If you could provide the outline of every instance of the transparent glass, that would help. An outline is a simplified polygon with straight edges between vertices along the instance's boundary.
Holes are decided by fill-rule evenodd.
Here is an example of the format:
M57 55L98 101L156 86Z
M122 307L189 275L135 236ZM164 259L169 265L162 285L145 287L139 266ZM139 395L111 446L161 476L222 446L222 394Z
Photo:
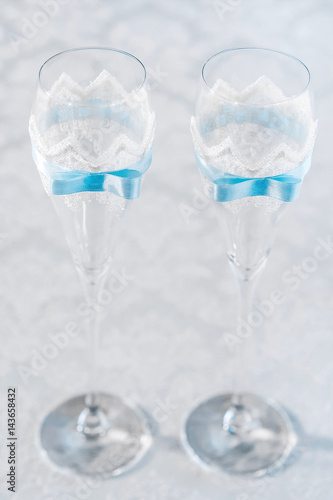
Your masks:
M89 315L87 321L87 331L90 371L88 391L63 403L46 416L41 427L40 440L44 452L55 465L68 471L84 475L98 475L104 478L122 473L143 457L153 440L143 412L132 403L113 395L100 393L98 389L98 369L100 308L93 308L102 290L110 267L113 245L116 238L118 225L124 212L132 202L107 190L102 192L87 191L53 195L43 164L55 165L68 177L73 170L88 173L99 173L129 168L144 157L152 144L154 128L154 117L145 87L146 72L142 63L132 55L115 49L87 47L65 51L52 57L41 66L30 122L30 132L33 149L39 155L36 162L44 185L60 219L76 267L80 276L86 302L91 305L94 313Z
M312 100L309 87L310 75L305 65L293 56L267 49L253 48L225 50L211 57L204 66L196 100L195 115L192 119L191 127L195 148L206 163L227 174L250 179L277 176L299 167L309 158L315 138L316 124L313 119ZM214 397L202 403L191 412L186 422L184 439L186 447L192 457L207 466L233 474L261 476L278 468L286 461L296 443L296 435L289 417L277 403L265 400L244 390L243 372L245 359L246 340L253 332L251 317L254 291L271 249L280 217L289 202L265 195L256 195L214 202L219 223L227 240L227 255L239 289L239 309L235 331L229 346L234 354L234 373L231 392ZM203 180L213 194L213 183L203 175Z

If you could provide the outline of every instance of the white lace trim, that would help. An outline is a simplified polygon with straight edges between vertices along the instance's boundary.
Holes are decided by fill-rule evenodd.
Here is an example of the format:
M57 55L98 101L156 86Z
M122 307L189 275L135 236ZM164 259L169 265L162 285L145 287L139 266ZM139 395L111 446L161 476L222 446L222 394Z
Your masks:
M107 170L115 170L126 167L139 160L150 148L152 144L155 130L155 117L153 112L147 125L147 130L141 143L137 143L124 134L121 134L115 138L109 149L102 154L98 156L98 146L94 141L94 137L98 137L97 129L93 130L92 134L86 131L90 135L85 137L88 141L90 140L91 151L82 147L82 135L79 142L73 142L73 136L70 135L56 144L47 145L50 141L45 141L38 129L34 115L30 117L29 129L32 142L39 153L50 162L60 164L70 169L79 169L84 171L97 172ZM96 157L92 157L92 151L96 152ZM85 134L83 127L80 134ZM98 130L103 133L103 127Z
M310 99L307 93L287 101L281 90L265 76L263 76L240 93L232 88L225 82L218 80L213 88L214 92L208 92L201 96L202 107L201 114L204 120L210 120L212 126L205 135L199 132L199 119L193 116L191 120L191 131L195 148L207 163L219 169L224 172L245 177L260 177L270 175L279 175L300 165L311 154L317 131L317 123L312 119ZM227 114L225 125L216 127L216 118L223 113L223 107L238 103L247 104L251 106L261 105L274 108L277 102L279 112L296 120L306 132L306 136L301 144L281 131L266 127L259 123L241 122L235 122L232 116L229 122ZM238 211L241 207L250 202L258 206L264 204L274 210L278 208L282 202L271 198L258 196L246 198L229 202L224 202L230 209Z
M276 103L286 100L286 97L280 88L275 85L266 75L261 75L257 80L241 91L238 91L233 88L225 81L218 79L215 83L212 90L215 94L224 99L227 98L228 102L249 103L252 105L264 105Z
M155 129L155 114L150 110L147 92L143 87L137 91L127 92L116 79L105 70L84 89L64 73L60 77L53 85L47 96L40 96L38 112L38 116L31 115L29 126L30 137L33 145L46 160L63 166L69 169L77 169L85 171L96 172L124 168L140 160L152 146ZM117 108L126 117L117 121L104 117L86 117L50 123L45 127L46 118L55 108L60 114L62 110L66 113L72 109L82 109L86 108L93 110L92 100L98 100L96 107L101 106L100 102L105 101L112 102L113 109ZM64 194L65 203L73 209L81 208L82 202L88 203L94 198L102 203L110 203L111 207L123 206L125 201L110 193L89 193ZM48 179L41 175L45 189L49 194Z

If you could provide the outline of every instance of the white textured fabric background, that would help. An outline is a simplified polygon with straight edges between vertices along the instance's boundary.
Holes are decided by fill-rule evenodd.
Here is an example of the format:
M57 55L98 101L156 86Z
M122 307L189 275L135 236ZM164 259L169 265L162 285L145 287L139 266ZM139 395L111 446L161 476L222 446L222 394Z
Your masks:
M328 0L204 0L166 1L124 0L117 2L77 0L3 1L0 8L1 127L0 210L0 306L1 310L0 397L0 498L22 500L69 500L78 499L111 500L331 500L333 483L333 316L333 249L325 261L310 261L319 239L333 240L331 170L333 87L333 3ZM141 465L124 476L97 484L59 473L43 460L35 443L40 421L47 410L68 397L83 392L89 374L83 334L77 337L25 381L18 370L31 367L35 355L51 342L50 335L62 332L69 321L80 322L81 288L58 221L32 161L28 133L28 121L38 69L49 56L64 49L90 45L112 46L134 53L147 65L153 105L158 117L153 163L142 188L142 195L124 221L115 256L113 280L120 292L112 295L102 325L100 389L133 398L144 406L156 423L155 446ZM312 73L319 129L311 171L305 179L299 200L291 206L283 218L270 259L259 286L258 301L265 299L275 287L283 289L288 298L246 344L246 388L264 396L274 397L288 409L301 424L302 434L293 465L273 478L248 481L208 473L190 461L182 449L179 437L183 420L194 403L216 393L230 389L231 358L221 335L233 329L236 301L236 287L225 259L223 241L211 208L197 198L202 189L195 164L189 126L201 66L209 56L221 49L238 46L263 46L293 53L308 65ZM6 407L7 387L18 386L18 478L16 494L6 492ZM295 266L303 266L302 276L293 286L281 280L284 272L297 273ZM184 208L192 207L191 216L184 217Z

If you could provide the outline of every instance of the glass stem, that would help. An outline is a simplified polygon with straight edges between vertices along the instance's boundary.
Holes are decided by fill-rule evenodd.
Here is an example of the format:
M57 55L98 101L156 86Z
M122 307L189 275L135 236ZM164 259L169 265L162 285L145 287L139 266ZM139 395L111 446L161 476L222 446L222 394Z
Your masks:
M89 384L85 400L85 409L80 413L77 424L77 429L88 437L98 437L103 435L107 432L108 425L106 417L100 407L100 396L98 390L98 381L99 363L98 361L100 348L100 309L98 303L98 296L104 285L104 277L100 275L92 276L88 273L80 272L89 313L86 321L86 325L90 371L89 372Z
M91 300L91 306L89 303L91 316L87 318L87 322L86 329L87 327L88 349L89 347L88 355L90 358L90 373L88 389L86 400L87 406L94 408L99 405L99 399L97 387L98 387L98 382L99 366L98 362L100 343L100 312L97 299L99 294L94 289L94 294ZM93 288L97 288L95 284Z
M243 277L237 277L237 282L239 291L238 308L238 313L236 325L236 335L239 340L234 350L233 357L233 392L237 400L244 389L245 372L244 370L245 364L245 351L248 340L252 336L253 329L249 323L250 317L252 310L254 292L257 280L254 278L247 279Z
M240 276L234 268L239 290L238 314L236 326L236 334L237 342L234 348L233 355L232 389L231 406L227 411L223 418L223 428L233 434L237 434L244 433L252 427L253 423L253 418L249 411L244 407L243 402L245 371L246 360L245 355L247 343L253 332L253 329L249 322L250 317L252 310L254 292L258 277L258 275L249 277Z

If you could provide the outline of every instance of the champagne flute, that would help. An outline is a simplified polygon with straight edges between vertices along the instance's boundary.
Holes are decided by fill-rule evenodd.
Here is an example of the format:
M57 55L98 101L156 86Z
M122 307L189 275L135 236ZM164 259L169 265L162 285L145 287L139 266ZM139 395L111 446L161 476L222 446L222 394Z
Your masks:
M61 221L72 256L82 282L86 304L91 308L86 328L89 341L90 386L86 394L75 396L56 407L44 419L40 432L40 441L44 452L55 465L70 472L85 475L101 474L105 477L120 474L141 459L151 445L152 440L150 431L142 411L132 403L115 395L100 393L98 386L99 330L100 316L94 307L104 286L111 260L111 252L117 227L122 215L133 199L139 196L141 179L151 162L155 120L145 87L146 72L143 64L135 56L116 49L89 47L64 51L48 59L41 67L29 126L33 155L43 183Z
M245 48L224 50L212 56L203 67L196 102L195 115L192 119L191 128L198 167L213 199L219 221L227 238L227 255L239 288L239 312L235 334L225 334L225 341L234 354L234 377L232 391L209 399L193 409L186 421L184 439L186 448L194 459L207 466L233 474L260 476L278 469L288 458L297 441L292 423L286 412L274 401L264 399L244 390L244 365L246 360L243 351L247 341L259 323L252 305L255 287L271 248L279 219L287 204L297 199L303 177L310 167L312 150L316 132L311 103L309 70L301 61L290 55L268 49Z

